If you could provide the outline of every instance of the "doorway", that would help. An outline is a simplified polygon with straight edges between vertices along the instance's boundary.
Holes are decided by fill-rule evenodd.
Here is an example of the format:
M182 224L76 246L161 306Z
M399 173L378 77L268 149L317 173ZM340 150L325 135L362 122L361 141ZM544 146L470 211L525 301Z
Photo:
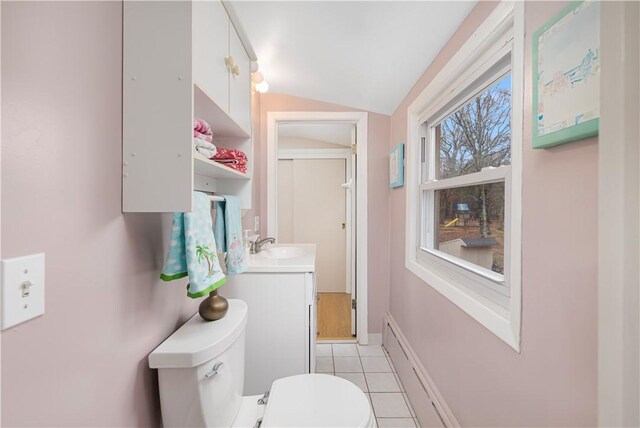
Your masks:
M317 243L316 282L318 296L318 327L320 340L348 340L368 344L366 300L367 296L366 250L366 132L367 114L358 112L268 112L267 123L267 210L268 234L275 237L279 243Z
M356 157L351 148L355 141L355 126L350 124L278 124L277 201L277 238L279 243L316 243L316 274L318 340L352 340L356 335L356 315L355 311L356 293L354 270L355 251L354 214L356 186L352 176Z

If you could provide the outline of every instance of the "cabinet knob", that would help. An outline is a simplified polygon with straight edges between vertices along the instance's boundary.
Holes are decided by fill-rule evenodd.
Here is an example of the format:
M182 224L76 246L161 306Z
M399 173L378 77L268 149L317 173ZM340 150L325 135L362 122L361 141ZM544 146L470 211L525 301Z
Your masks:
M234 60L232 56L230 56L224 58L224 62L228 69L231 70L234 68L235 64Z
M234 65L231 69L232 74L236 75L236 76L240 74L240 70L238 65Z

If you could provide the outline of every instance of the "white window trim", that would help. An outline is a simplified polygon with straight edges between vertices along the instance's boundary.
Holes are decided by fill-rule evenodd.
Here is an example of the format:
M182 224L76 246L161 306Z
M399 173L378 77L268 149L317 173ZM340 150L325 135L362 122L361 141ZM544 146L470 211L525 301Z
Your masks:
M407 109L407 183L405 267L451 301L518 352L520 351L521 301L521 235L522 213L522 175L524 54L524 3L502 1L461 48ZM505 247L505 261L509 264L510 274L508 309L503 308L465 287L456 286L446 275L438 274L418 261L420 201L420 125L441 110L473 81L493 66L488 60L503 48L511 50L512 66L512 136L510 204L506 207L511 217L510 248ZM499 174L497 167L494 171L486 174ZM504 46L512 43L513 48Z

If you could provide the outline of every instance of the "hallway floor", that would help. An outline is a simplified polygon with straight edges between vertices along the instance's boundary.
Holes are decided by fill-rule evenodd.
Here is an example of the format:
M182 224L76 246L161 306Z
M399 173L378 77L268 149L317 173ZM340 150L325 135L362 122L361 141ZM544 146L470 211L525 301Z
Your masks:
M418 427L418 421L392 363L383 347L379 346L362 346L354 344L318 344L316 348L316 372L330 374L344 378L352 382L364 391L372 405L378 427Z
M346 293L330 292L320 292L317 310L318 312L317 316L318 330L319 334L318 339L323 340L337 340L354 339L351 333L351 295Z

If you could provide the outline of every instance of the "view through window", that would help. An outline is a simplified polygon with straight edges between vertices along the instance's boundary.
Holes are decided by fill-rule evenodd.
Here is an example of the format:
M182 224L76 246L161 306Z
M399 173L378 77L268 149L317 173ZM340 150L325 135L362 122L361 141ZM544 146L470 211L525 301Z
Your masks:
M511 158L511 74L506 74L497 81L440 122L435 127L436 178L444 183L446 179L480 172L485 168L509 165ZM434 212L435 230L433 248L499 274L504 274L505 214L505 182L497 182L446 188L436 190Z

